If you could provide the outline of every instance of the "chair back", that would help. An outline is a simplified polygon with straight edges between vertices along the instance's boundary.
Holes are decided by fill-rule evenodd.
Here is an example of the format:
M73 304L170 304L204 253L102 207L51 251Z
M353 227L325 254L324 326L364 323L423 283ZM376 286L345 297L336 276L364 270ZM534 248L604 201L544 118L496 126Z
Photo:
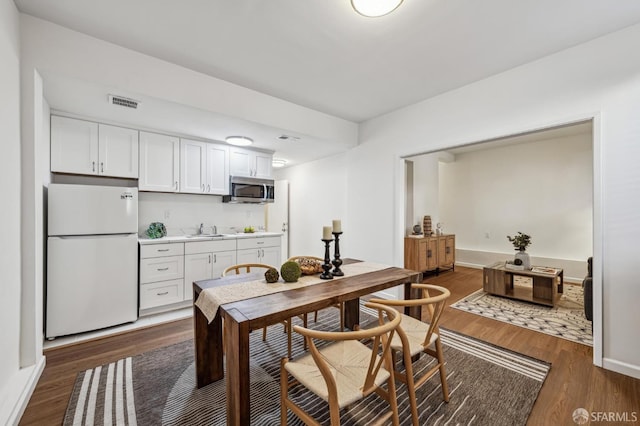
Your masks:
M239 264L233 265L228 267L223 271L222 276L226 276L232 273L238 274L247 273L251 273L253 269L263 269L267 270L274 267L270 265L257 263L246 263L244 264Z
M442 314L446 305L446 301L450 296L450 291L444 287L428 284L412 284L412 288L420 291L421 298L402 300L394 300L372 299L369 302L394 307L411 307L422 306L427 308L429 318L425 320L429 326L423 342L424 347L428 346L433 333L438 333L438 324ZM405 342L405 337L401 327L398 327L398 333ZM438 294L434 296L430 296L430 291Z
M312 356L330 390L333 389L333 395L336 391L337 384L329 366L323 358L313 339L324 341L337 341L373 339L372 352L362 389L364 396L373 392L376 386L374 381L382 366L393 375L393 370L390 346L393 336L401 321L401 315L393 308L383 305L369 302L364 305L378 311L378 325L372 328L341 332L319 331L297 326L293 327L294 331L304 336Z

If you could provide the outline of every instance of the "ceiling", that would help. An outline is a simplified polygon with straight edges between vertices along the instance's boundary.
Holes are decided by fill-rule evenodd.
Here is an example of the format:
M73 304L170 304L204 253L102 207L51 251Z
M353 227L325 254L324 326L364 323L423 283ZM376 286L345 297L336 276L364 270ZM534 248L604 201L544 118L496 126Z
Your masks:
M349 0L191 0L178 2L169 0L112 0L103 2L80 0L14 0L20 11L121 46L146 54L306 107L355 122L361 122L532 61L636 23L640 22L640 2L636 0L520 0L406 0L395 12L380 18L366 18L352 11ZM278 151L278 147L266 143L265 148ZM275 134L287 129L271 129ZM309 159L300 154L297 161Z

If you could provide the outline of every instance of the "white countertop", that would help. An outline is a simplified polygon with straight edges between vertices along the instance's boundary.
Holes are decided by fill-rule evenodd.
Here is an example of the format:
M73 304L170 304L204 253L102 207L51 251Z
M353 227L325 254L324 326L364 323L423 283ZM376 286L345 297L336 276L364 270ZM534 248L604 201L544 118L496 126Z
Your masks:
M168 236L156 239L151 239L147 237L139 237L138 241L140 245L185 242L207 241L212 240L223 240L247 238L272 237L277 236L282 236L282 233L276 232L256 232L252 233L221 234L221 236L212 236L202 235L188 236L184 235L174 236Z

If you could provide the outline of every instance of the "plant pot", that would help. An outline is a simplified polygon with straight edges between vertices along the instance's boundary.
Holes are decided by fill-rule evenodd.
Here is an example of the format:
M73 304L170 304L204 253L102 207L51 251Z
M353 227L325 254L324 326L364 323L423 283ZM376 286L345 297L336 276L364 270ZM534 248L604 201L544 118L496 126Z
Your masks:
M527 253L523 250L519 251L515 254L515 260L520 259L525 270L529 270L531 267L529 254Z

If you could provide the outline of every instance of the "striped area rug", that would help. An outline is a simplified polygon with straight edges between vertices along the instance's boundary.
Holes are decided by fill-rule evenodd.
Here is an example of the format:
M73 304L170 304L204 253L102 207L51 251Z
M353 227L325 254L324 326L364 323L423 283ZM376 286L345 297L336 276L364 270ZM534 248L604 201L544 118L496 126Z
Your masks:
M225 384L222 380L201 389L195 389L195 367L193 361L193 342L191 340L79 373L63 425L226 425ZM443 403L439 377L435 376L417 391L421 425L524 425L550 367L548 363L533 359L451 331L441 329L451 402ZM262 343L261 332L252 333L250 342L251 412L252 425L279 425L279 359L286 355L286 336L281 325L268 327L267 341ZM342 425L367 425L389 406L374 394L342 412ZM323 424L329 424L327 404L302 388L293 388L289 395ZM317 323L309 322L314 329L336 330L338 326L337 309L321 310ZM408 397L405 386L401 384L397 386L401 425L411 425ZM301 336L293 336L293 357L304 353ZM414 364L416 371L427 370L432 361L424 356ZM288 425L301 425L302 421L289 412ZM366 311L361 317L369 319Z

